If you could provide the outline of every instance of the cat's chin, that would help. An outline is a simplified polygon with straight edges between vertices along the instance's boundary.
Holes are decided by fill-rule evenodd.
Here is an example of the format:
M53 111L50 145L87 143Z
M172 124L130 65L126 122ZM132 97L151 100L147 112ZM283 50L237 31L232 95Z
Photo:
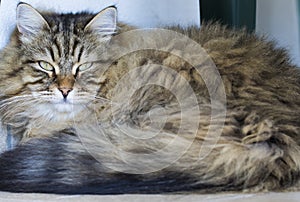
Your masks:
M78 105L69 101L59 100L61 101L52 102L51 104L53 105L54 109L57 113L69 114L73 114L73 115L78 113L83 110L81 109L84 108L80 105Z
M75 106L69 103L55 103L57 104L53 104L55 109L58 113L76 113L76 111L79 110L75 108L77 107L73 107Z
M39 117L39 119L49 121L59 122L63 122L71 120L77 120L81 118L85 108L83 105L68 103L53 103L49 102L51 103L46 103L33 106L35 107L34 108L30 108L27 112L29 117L35 117L35 118Z

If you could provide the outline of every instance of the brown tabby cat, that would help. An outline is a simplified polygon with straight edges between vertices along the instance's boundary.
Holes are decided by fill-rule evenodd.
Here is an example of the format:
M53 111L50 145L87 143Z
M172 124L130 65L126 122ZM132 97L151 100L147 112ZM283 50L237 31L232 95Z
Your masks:
M274 43L243 31L233 31L217 24L206 24L199 29L194 27L186 28L172 27L167 30L134 30L128 26L117 24L117 12L115 7L106 8L95 16L87 13L75 14L62 14L40 13L27 4L21 3L17 9L17 28L8 46L2 50L0 57L0 111L2 126L1 134L6 137L11 149L2 153L0 157L0 190L16 192L39 192L73 194L95 194L193 192L202 193L222 191L271 191L298 190L300 175L300 70L291 64L284 50L274 48Z

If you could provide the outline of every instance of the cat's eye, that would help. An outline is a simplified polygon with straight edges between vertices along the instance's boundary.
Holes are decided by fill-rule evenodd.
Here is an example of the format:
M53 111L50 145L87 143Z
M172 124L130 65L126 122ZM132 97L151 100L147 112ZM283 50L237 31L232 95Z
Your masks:
M54 67L50 64L47 62L43 61L39 61L38 63L41 68L47 71L53 71L54 69Z
M84 71L92 67L93 63L85 63L83 64L78 67L78 71Z

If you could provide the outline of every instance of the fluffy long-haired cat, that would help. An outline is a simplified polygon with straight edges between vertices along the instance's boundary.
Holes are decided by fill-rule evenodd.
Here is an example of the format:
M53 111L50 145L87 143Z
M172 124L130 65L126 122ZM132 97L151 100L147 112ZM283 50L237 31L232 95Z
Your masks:
M273 43L245 31L231 30L217 24L206 24L200 28L192 27L187 28L171 27L164 29L136 30L129 26L117 23L117 9L111 6L94 15L86 13L66 14L40 13L29 5L22 3L17 6L17 27L8 46L2 50L0 57L0 95L1 135L7 138L7 146L12 147L0 155L0 190L16 192L35 192L77 194L161 193L204 193L224 191L274 191L299 190L300 169L300 70L291 64L285 51L274 47Z

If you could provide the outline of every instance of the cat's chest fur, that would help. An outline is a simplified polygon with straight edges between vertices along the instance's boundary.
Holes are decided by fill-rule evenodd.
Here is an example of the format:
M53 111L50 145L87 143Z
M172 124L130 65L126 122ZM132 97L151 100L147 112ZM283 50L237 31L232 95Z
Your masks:
M21 113L16 113L14 117L20 116L20 118L16 118L9 121L10 128L13 134L18 134L25 142L27 138L36 137L48 137L54 134L58 131L71 128L75 128L81 124L85 125L84 124L89 121L90 117L92 116L90 110L82 110L79 106L77 109L75 108L70 112L66 112L57 110L55 106L51 105L36 104L28 108ZM64 107L67 108L67 106Z

